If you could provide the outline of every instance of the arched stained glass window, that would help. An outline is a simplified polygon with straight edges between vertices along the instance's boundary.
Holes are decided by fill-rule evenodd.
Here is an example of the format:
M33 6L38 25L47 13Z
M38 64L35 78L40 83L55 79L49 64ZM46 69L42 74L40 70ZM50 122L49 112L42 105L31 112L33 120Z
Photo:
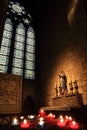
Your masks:
M11 73L15 75L21 75L25 78L30 79L35 79L35 33L33 27L30 25L34 25L32 23L32 19L30 15L24 7L19 3L15 0L9 0L7 16L4 28L3 36L0 53L0 72L7 73Z
M33 28L30 26L27 31L27 36L26 49L26 56L25 60L26 58L25 71L25 77L29 76L30 77L34 78L35 76L35 63L34 65L35 59L35 34Z
M25 29L23 24L21 23L17 26L16 30L15 39L14 49L13 60L12 69L12 73L18 75L23 75L23 68L24 54L24 48L25 34Z
M7 71L7 69L9 58L10 47L12 34L12 28L13 28L11 20L8 18L7 17L4 27L4 29L2 41L0 53L0 72L2 72L6 73Z

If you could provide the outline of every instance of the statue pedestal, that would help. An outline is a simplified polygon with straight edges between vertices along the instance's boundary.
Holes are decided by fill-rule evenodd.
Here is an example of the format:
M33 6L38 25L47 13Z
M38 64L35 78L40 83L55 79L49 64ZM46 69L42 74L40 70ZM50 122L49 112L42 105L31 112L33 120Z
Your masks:
M54 106L59 106L72 107L77 107L82 105L82 101L81 94L77 93L74 93L70 94L65 94L67 95L64 94L60 96L53 98L53 103L52 101L53 106L56 105Z

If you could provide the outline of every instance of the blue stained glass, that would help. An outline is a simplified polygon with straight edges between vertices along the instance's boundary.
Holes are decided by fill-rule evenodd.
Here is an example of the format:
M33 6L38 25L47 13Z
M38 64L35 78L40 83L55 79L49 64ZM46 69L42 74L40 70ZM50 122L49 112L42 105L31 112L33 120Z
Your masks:
M24 50L24 44L23 44L19 42L15 42L15 49Z
M10 18L6 18L6 19L5 23L12 24L12 22Z
M9 48L2 46L1 47L0 54L3 55L9 55L9 50L10 52Z
M4 30L3 37L10 38L12 37L12 33L6 30Z
M28 52L35 53L35 48L36 47L27 45L26 48L27 53Z
M20 28L18 27L16 31L17 33L17 34L21 35L25 35L25 31L24 28Z
M30 26L28 30L27 35L30 39L31 38L35 39L35 33L32 27Z
M25 73L25 78L30 79L35 79L35 71L27 70L26 68Z
M6 73L7 71L7 66L4 65L0 65L0 72L2 73Z
M29 45L33 45L34 47L35 43L35 39L27 38L27 44Z
M3 37L1 45L4 46L2 45L9 47L10 47L11 41L10 39L6 38Z
M10 31L12 31L12 25L7 23L5 23L4 29Z
M26 65L25 63L27 69L29 69L34 70L35 68L34 62L28 61L26 61Z
M28 31L27 35L28 35L29 38L31 38L35 39L35 36L33 32Z
M35 61L35 54L27 53L26 51L26 59L28 60Z
M23 24L21 23L20 23L17 28L23 28L25 31L25 28Z
M13 58L13 66L18 67L22 67L23 65L23 60L15 58Z
M15 40L20 42L24 42L25 38L24 36L20 35L16 35L16 36Z
M14 57L22 59L23 57L23 51L14 49Z
M0 55L0 64L5 65L9 64L8 63L8 57L6 56Z
M23 75L23 70L24 69L15 67L13 68L12 69L12 74L19 75Z
M28 32L30 32L34 33L34 31L33 27L29 26Z
M3 36L1 45L0 56L0 72L2 72L6 73L8 68L9 57L13 59L12 62L13 60L12 64L12 68L9 69L12 71L12 74L19 75L23 75L23 70L25 74L25 76L24 74L25 78L30 79L35 79L35 33L33 27L29 26L26 37L25 36L26 27L21 23L19 19L17 20L19 20L19 24L17 26L17 22L15 22L15 20L17 21L16 17L15 16L11 16L10 12L8 12L8 17L15 17L14 18L14 22L9 18L8 19L7 17L5 22ZM13 51L13 56L12 58L10 54L9 56L10 48L10 44L13 48L14 46ZM14 35L13 32L12 33L14 26L15 23L16 27L16 31ZM15 38L15 42L14 40L12 44L12 37L13 39L12 34ZM26 51L25 53L24 49L26 43ZM23 65L25 64L25 68L23 68ZM24 54L25 56L25 62L24 59ZM24 61L25 63L23 63ZM10 9L10 6L9 7Z

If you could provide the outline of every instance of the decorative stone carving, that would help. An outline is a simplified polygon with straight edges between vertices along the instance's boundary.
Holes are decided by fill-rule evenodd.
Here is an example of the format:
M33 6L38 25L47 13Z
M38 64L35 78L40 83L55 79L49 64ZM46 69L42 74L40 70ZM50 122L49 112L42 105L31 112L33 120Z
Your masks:
M78 87L76 79L73 83L74 92L77 93L78 93Z
M78 106L82 105L82 99L81 94L77 93L78 94L74 93L73 94L69 94L63 95L62 96L53 98L53 106L68 106L66 107Z
M8 74L0 73L0 113L3 114L19 113L21 112L22 94L22 77L17 75Z
M72 80L69 84L70 93L73 93L73 91Z

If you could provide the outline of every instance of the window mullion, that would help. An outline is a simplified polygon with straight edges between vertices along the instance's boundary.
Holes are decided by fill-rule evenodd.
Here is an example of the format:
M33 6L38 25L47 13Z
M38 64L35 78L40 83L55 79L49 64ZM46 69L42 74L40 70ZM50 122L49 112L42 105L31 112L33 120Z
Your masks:
M27 27L25 30L25 36L24 49L24 56L23 69L23 78L25 75L25 68L26 56L26 46L27 34Z

